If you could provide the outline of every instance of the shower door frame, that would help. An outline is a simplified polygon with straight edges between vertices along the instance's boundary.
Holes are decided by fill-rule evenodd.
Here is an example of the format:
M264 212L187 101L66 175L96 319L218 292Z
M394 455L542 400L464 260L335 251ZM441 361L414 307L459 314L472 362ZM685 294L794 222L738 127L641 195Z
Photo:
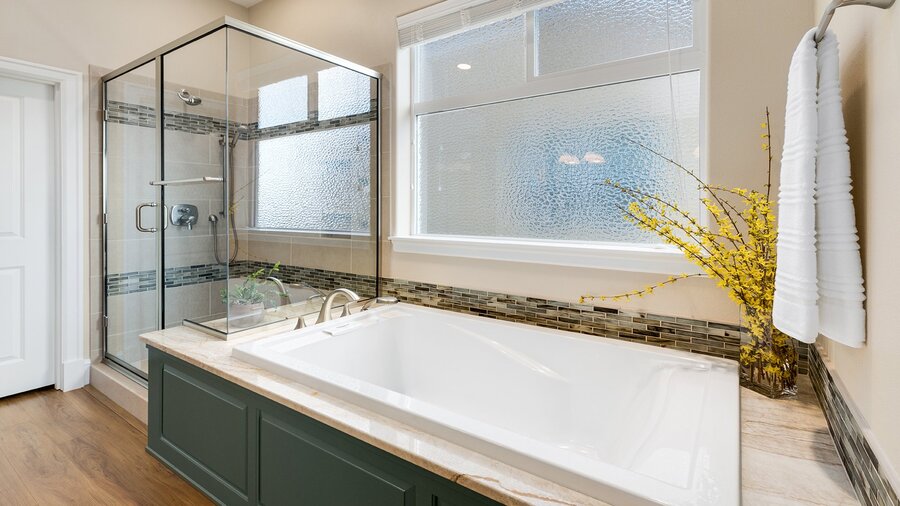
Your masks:
M382 100L382 74L376 71L239 20L224 16L110 72L101 78L101 103L103 107L102 128L102 236L102 313L101 359L138 383L147 386L147 374L107 352L107 342L109 325L108 306L108 218L109 209L107 143L108 139L107 84L112 80L149 63L155 63L155 105L157 113L155 128L156 150L156 180L162 180L164 165L164 116L163 111L164 77L163 57L168 54L222 29L230 28L368 76L376 80L376 162L375 191L376 199L374 227L376 297L382 294L381 262L382 256L381 232L382 224L381 196L382 144L381 108ZM165 187L158 185L156 199L157 203L156 260L157 330L164 328L164 304L165 278L163 270L164 236L163 232L167 218L163 202Z

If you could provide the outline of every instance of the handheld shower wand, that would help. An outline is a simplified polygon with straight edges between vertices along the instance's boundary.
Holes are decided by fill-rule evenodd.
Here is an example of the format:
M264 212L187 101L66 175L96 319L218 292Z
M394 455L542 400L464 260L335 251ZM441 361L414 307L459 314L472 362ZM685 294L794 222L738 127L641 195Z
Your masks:
M218 213L227 217L230 224L233 248L226 263L220 257L218 246L218 238L217 227L219 219L215 213L209 215L209 220L213 228L214 246L214 252L217 263L224 265L235 261L239 248L239 244L234 213L234 196L235 192L234 185L234 149L241 135L246 135L250 129L245 125L238 125L233 135L229 137L226 132L220 136L219 143L222 150L223 172L227 174L226 178L227 184L227 193L222 203L229 207Z

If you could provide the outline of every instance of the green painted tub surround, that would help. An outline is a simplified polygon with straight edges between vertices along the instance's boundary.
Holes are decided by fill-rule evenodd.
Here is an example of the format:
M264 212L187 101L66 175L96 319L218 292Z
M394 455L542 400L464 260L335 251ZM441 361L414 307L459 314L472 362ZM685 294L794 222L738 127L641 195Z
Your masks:
M290 485L301 487L295 475L279 474L303 463L289 461L298 454L318 463L314 471L321 468L340 476L357 476L353 486L345 489L375 490L392 501L385 504L446 505L485 504L485 497L504 504L527 505L601 505L605 503L363 409L331 397L231 357L234 345L263 337L266 333L225 341L183 326L142 335L141 339L151 347L150 442L148 450L185 475L197 487L228 504L255 504L261 498L265 504L281 504L284 496L306 498L306 504L377 504L370 502L355 502L353 497L333 498L321 503L321 497L297 495ZM405 485L412 483L418 493L441 490L430 503L421 496L406 504ZM198 426L190 422L195 413L214 413L216 422ZM237 434L247 434L245 444L229 444L226 450L210 441L234 441ZM155 389L153 385L167 385L177 392L173 399ZM266 487L266 477L283 485ZM351 451L333 449L344 444L354 447ZM242 464L241 447L246 448L246 464ZM384 473L388 478L364 479ZM257 451L263 443L270 451ZM174 411L173 421L164 420ZM323 458L330 454L339 456L332 459Z
M156 349L150 349L150 406L148 450L218 502L229 505L323 505L408 506L425 505L494 506L498 503L448 480L190 364Z

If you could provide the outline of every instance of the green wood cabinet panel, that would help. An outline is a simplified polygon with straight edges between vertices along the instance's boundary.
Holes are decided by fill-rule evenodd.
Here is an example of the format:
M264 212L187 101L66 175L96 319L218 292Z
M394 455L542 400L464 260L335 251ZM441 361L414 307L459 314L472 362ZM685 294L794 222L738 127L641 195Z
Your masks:
M205 468L242 492L247 492L247 455L248 405L184 373L171 365L163 369L163 419L161 436L164 440L189 455Z
M249 436L255 432L252 406L235 389L236 385L210 374L197 374L198 368L150 348L148 450L206 494L223 504L251 504L251 493L255 488L255 475L250 472L251 458L256 451L249 446L254 442Z
M262 413L259 425L259 492L260 504L273 506L294 504L299 506L332 505L408 506L415 505L414 486L337 449L298 430L270 415Z
M368 469L376 469L384 476L397 477L415 486L415 503L406 503L420 506L436 506L440 504L451 504L451 506L495 506L500 504L464 487L331 427L270 400L263 398L264 407L261 416L275 418L283 425L302 432L304 436L327 446L331 452L347 456L352 456L356 462L364 462ZM325 504L369 506L370 502L338 502ZM263 445L259 445L262 459Z
M220 504L327 506L492 506L499 504L468 489L291 409L151 347L150 356L148 450Z

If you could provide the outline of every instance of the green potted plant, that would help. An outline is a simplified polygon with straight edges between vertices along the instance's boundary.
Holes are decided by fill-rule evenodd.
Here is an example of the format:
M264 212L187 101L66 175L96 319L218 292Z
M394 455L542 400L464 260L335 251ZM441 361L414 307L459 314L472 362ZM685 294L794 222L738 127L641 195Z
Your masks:
M246 328L260 323L264 317L266 294L263 287L271 282L266 279L279 270L280 263L276 263L271 269L261 268L251 274L244 280L226 289L222 289L220 293L222 301L228 308L228 320L230 325Z

